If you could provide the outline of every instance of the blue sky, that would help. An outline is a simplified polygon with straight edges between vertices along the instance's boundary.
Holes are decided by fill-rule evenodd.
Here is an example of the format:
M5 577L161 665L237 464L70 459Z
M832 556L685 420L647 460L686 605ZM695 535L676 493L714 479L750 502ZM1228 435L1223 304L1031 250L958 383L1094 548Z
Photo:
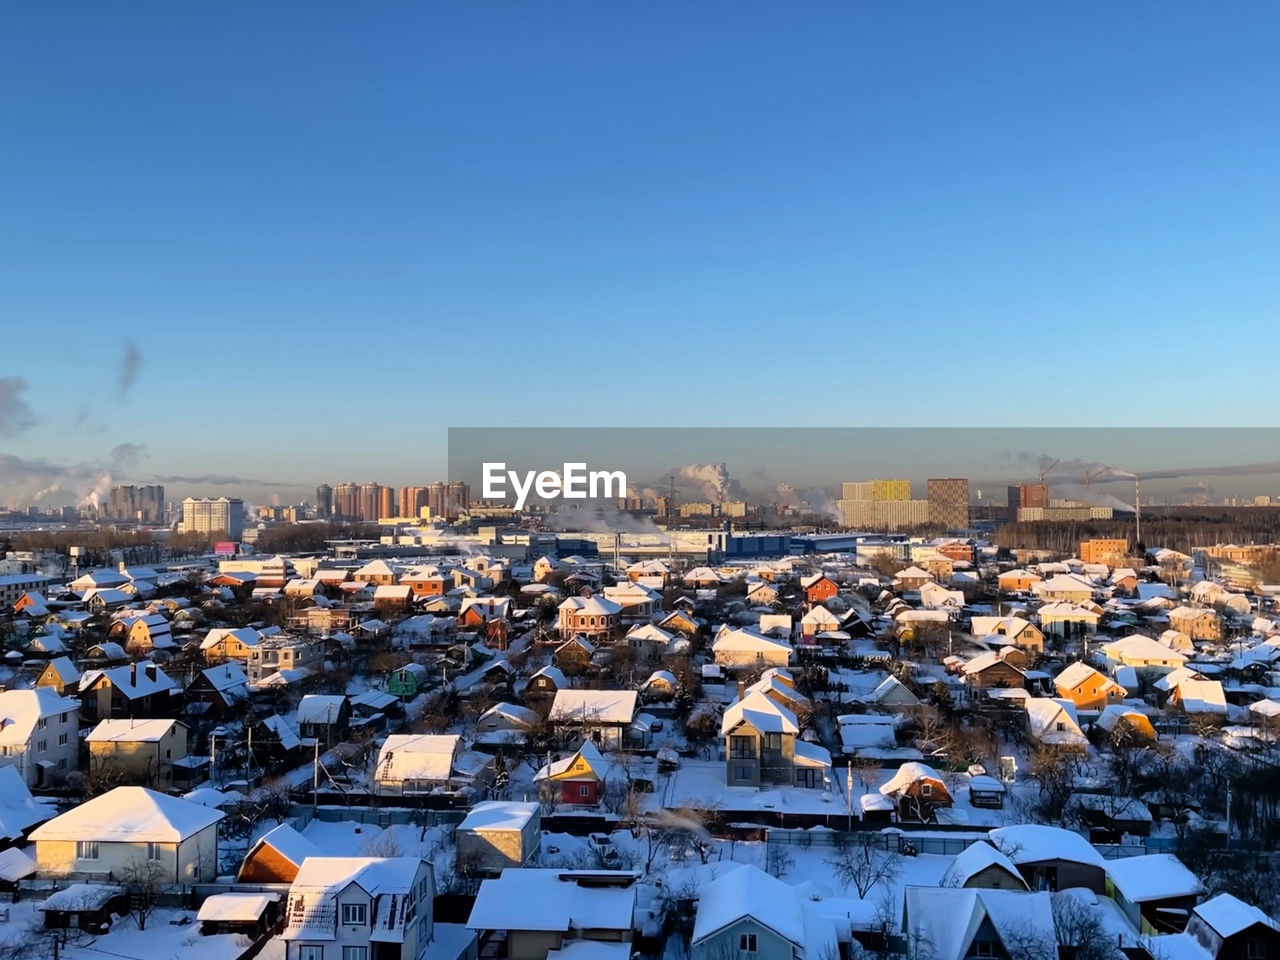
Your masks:
M145 445L145 453L116 459L120 477L211 476L313 487L318 480L428 481L443 472L446 425L853 425L1273 425L1277 418L1273 371L1280 290L1279 6L1271 2L844 3L153 3L8 6L0 15L0 191L1 377L22 376L32 425L0 435L0 452L27 464L102 466L118 443ZM119 389L127 342L139 349L136 382ZM259 484L187 486L259 497Z

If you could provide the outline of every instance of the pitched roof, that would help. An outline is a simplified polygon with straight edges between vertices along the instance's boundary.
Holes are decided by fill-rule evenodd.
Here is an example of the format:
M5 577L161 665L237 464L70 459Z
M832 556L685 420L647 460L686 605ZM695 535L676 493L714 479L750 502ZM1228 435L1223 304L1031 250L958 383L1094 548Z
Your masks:
M551 722L586 722L620 724L629 724L634 717L637 699L637 691L566 689L559 689L556 693L548 718Z
M481 885L467 924L472 930L499 930L565 932L573 929L631 930L636 900L635 874L624 871L593 871L571 872L556 868L505 868L498 879L485 880Z
M799 733L799 725L793 713L760 690L754 690L725 710L721 725L721 734L726 735L745 722L761 733L774 733L795 735Z
M733 870L712 880L701 889L692 938L693 943L698 943L740 920L748 917L771 930L793 945L803 948L805 941L805 930L800 898L795 888L752 865L746 865L743 869Z
M30 837L36 841L96 840L102 842L174 842L186 839L223 819L222 812L142 787L122 786L86 801L36 829Z

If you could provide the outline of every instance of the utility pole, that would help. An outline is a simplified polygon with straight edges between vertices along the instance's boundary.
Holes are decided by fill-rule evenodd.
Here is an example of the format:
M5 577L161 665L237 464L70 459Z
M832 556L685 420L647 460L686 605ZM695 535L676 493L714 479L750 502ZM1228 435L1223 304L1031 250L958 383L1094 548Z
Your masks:
M319 738L317 737L314 744L313 773L313 807L312 816L315 817L318 805L318 792L320 761L319 760L320 755Z

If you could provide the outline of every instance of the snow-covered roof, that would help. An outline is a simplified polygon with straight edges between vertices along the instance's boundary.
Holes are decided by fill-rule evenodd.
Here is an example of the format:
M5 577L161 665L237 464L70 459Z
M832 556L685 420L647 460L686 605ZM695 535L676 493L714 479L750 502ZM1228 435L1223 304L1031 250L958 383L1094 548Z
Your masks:
M270 847L290 863L299 867L308 857L318 857L322 855L321 849L290 825L282 823L271 830L258 839L245 856L246 863L257 850L264 846Z
M100 721L85 739L90 743L156 743L165 738L179 721L171 719L108 719Z
M1150 854L1107 861L1106 867L1108 877L1124 897L1131 903L1139 903L1170 898L1196 896L1204 892L1204 887L1196 877L1176 856L1169 854Z
M18 841L28 829L53 817L57 811L44 801L34 798L17 766L7 765L0 768L0 840Z
M1078 724L1073 703L1069 701L1056 698L1030 697L1023 701L1027 716L1028 730L1031 736L1042 743L1064 746L1077 745L1087 745L1088 741Z
M78 711L80 705L78 700L63 697L49 687L0 691L0 746L23 746L27 745L39 720L64 713Z
M1273 929L1280 932L1280 925L1260 909L1239 899L1229 893L1223 893L1198 905L1193 909L1193 913L1225 939L1259 923Z
M297 721L301 724L328 724L337 721L340 715L342 707L346 700L344 695L309 694L302 697L297 708Z
M56 841L89 840L134 843L146 841L170 843L187 839L223 819L222 812L142 787L122 786L86 801L37 828L30 836L35 841L52 840Z
M789 734L794 735L799 734L799 726L795 715L789 710L761 691L755 689L725 710L721 725L721 734L725 736L745 722L761 733Z
M486 801L474 805L457 829L476 831L521 830L541 811L537 802L495 801Z
M409 781L422 781L445 782L449 780L455 759L461 747L461 738L457 735L410 735L388 735L379 753L375 769L378 780L394 782Z
M209 630L199 646L203 650L212 649L225 640L229 638L237 640L245 646L255 646L259 644L262 638L259 632L253 628L245 627L236 629L218 628Z
M88 671L83 674L80 681L80 688L82 692L90 689L104 677L110 682L113 688L123 696L131 700L174 691L175 685L162 669L149 662L139 662L116 667Z
M196 919L201 922L255 922L260 919L269 906L279 900L278 895L261 893L230 893L214 894L206 898L198 911Z
M748 917L771 930L790 943L802 948L805 943L804 919L799 896L794 887L749 864L744 869L734 870L712 880L701 888L691 943L697 944L738 921Z
M1019 865L1060 859L1100 867L1105 867L1105 861L1099 852L1081 835L1063 828L1037 824L1022 824L993 829L989 835L993 844L1007 855L1012 862Z
M1104 688L1114 685L1113 681L1083 661L1075 661L1064 668L1054 679L1055 686L1060 690L1071 690L1086 682L1093 682Z
M948 887L964 887L970 879L991 867L1001 868L1014 879L1017 884L1026 888L1026 884L1013 863L1004 853L985 841L979 841L969 845L960 854L956 855L940 881L939 886Z
M918 781L925 779L941 783L942 779L941 774L936 770L921 762L909 761L901 765L890 780L880 786L880 792L887 796L893 796L899 794Z
M567 689L559 689L556 693L548 718L551 722L558 723L575 722L617 724L630 724L635 714L638 691Z
M1186 679L1177 685L1175 694L1185 713L1195 714L1200 713L1225 714L1227 710L1225 695L1220 681L1204 679Z
M1040 941L1040 950L1050 955L1056 954L1056 933L1050 896L1047 892L1029 892L1018 890L907 886L904 892L908 941L929 945L930 955L938 960L958 960L965 955L985 919L990 921L1006 950L1011 953L1026 945L1029 938Z
M575 872L543 868L507 868L498 878L485 880L481 885L467 924L472 930L490 930L566 932L572 929L587 929L628 931L632 929L636 899L635 874L625 871L591 871Z

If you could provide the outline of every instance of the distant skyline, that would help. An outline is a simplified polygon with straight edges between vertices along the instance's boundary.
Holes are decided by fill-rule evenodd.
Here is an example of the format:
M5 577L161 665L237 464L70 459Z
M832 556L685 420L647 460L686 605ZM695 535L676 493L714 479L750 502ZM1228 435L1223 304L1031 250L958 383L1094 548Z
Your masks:
M54 484L76 499L102 481L166 484L169 492L301 500L320 482L426 483L446 476L446 426L720 426L1269 426L1280 422L1272 359L1280 317L1280 70L1280 6L1270 2L882 3L603 5L570 0L561 4L308 5L182 4L15 6L2 10L5 149L0 150L6 228L0 237L0 503L23 499ZM1188 448L1154 458L1172 466L1222 463L1211 452Z

